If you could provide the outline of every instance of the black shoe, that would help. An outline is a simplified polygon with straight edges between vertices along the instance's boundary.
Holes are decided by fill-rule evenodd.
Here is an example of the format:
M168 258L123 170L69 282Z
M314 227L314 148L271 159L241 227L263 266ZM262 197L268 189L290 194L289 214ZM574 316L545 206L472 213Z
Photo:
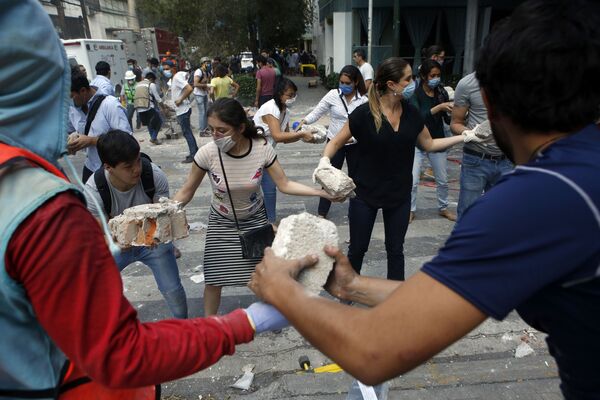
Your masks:
M193 156L189 155L181 162L184 163L192 163L194 159Z

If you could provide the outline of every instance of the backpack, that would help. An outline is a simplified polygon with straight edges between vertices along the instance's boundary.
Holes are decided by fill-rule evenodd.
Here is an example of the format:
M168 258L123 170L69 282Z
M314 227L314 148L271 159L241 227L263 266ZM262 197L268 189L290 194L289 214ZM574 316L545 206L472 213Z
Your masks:
M152 97L149 87L151 83L148 81L143 81L138 83L135 88L135 92L133 104L134 104L134 108L143 108L145 109L150 108L150 104Z
M142 165L141 180L143 189L146 194L152 201L156 192L151 158L146 154L142 152L140 155ZM112 209L112 199L110 189L104 172L104 168L101 168L94 173L94 181L102 201L106 215L112 217L111 213Z

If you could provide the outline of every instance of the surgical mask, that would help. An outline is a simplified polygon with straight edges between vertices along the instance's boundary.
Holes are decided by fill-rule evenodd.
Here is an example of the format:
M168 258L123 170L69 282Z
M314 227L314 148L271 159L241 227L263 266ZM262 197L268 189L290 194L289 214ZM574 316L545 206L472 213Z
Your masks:
M339 83L339 88L341 92L345 95L352 93L353 89L353 85L351 84L347 84Z
M430 88L434 88L437 87L440 83L441 79L438 77L431 79L428 81L428 85Z
M286 107L291 107L294 103L296 101L296 97L292 97L294 98L289 99L288 98L285 102Z
M226 136L216 139L214 139L214 142L217 146L222 152L227 152L232 149L235 145L236 143L232 138L231 136Z
M402 94L403 99L407 100L411 98L414 93L416 86L415 81L413 80L403 89Z
M128 64L128 70L132 70L131 71L134 69L133 66L134 65Z
M163 75L167 78L171 78L173 74L172 73L170 70L166 71L167 70L163 71Z
M133 80L129 80L127 81L128 85L132 86L133 85L135 81Z

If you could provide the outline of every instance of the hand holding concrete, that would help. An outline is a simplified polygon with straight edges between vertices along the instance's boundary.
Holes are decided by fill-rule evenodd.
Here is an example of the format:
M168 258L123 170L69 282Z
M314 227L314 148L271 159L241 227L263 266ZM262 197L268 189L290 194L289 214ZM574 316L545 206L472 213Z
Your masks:
M257 334L267 331L279 330L289 326L289 322L287 320L277 309L270 305L263 302L257 302L250 305L245 311L247 314L251 324Z
M492 134L491 127L488 119L482 123L477 125L471 130L466 130L462 132L465 144L472 141L475 142L480 142L488 137Z
M323 169L332 167L331 164L330 159L327 157L322 157L319 161L319 163L317 167L314 171L312 177L313 183L317 183L316 176L318 171Z
M359 276L352 267L349 260L337 247L331 246L326 246L324 250L326 255L335 258L334 268L328 277L325 289L332 295L342 300L350 300L349 296L351 295L349 288L354 280L359 277Z
M354 190L356 186L351 178L341 170L331 166L329 158L323 157L320 161L318 166L313 173L313 182L320 184L325 191L334 199L342 201L347 198L351 198L355 196Z

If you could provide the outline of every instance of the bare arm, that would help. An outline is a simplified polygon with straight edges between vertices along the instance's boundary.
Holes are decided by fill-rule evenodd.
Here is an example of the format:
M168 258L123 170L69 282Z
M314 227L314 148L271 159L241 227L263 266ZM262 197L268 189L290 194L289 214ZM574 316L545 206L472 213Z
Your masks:
M232 85L234 89L232 95L232 97L236 97L240 87L241 86L232 79L231 81L231 85Z
M201 78L195 75L194 78L194 87L196 87L200 89L205 90L208 88L207 84L202 82L205 78Z
M368 91L372 83L372 80L370 79L366 80L365 81L365 86L367 91Z
M281 143L292 143L297 141L301 139L307 141L312 140L312 133L304 131L295 132L283 133L280 128L280 122L275 116L271 115L266 115L262 117L264 122L268 124L271 135L276 142Z
M178 107L193 91L193 89L191 85L187 84L186 85L183 90L181 96L176 101L175 99L175 103Z
M331 196L327 194L324 190L313 188L297 182L289 180L279 162L277 160L270 166L266 170L275 183L278 189L283 193L292 195L309 196L319 196L327 199L332 200Z
M259 101L262 85L262 80L260 79L256 79L256 93L254 106L257 107L258 107Z
M417 140L420 148L427 152L436 152L443 151L450 147L459 143L462 143L464 139L461 135L446 138L442 138L432 139L427 127L424 127L420 134L418 135Z
M200 168L194 163L193 163L189 174L183 186L176 194L173 199L182 203L183 206L187 205L191 200L194 196L195 192L201 183L206 173L207 172Z
M310 295L293 277L302 267L288 268L268 249L263 260L257 267L249 286L260 297L277 308L311 344L340 365L343 369L361 381L370 385L377 384L406 372L423 363L465 335L486 319L486 315L462 297L426 274L419 272L410 278L391 293L387 299L371 309L352 308L321 297Z
M464 106L459 106L461 107L455 105L453 108L452 113L450 128L454 135L461 135L463 131L467 129L466 124L466 116L468 111L468 107Z
M349 126L349 122L346 122L340 131L326 146L322 156L330 158L334 156L338 150L348 142L352 137Z

